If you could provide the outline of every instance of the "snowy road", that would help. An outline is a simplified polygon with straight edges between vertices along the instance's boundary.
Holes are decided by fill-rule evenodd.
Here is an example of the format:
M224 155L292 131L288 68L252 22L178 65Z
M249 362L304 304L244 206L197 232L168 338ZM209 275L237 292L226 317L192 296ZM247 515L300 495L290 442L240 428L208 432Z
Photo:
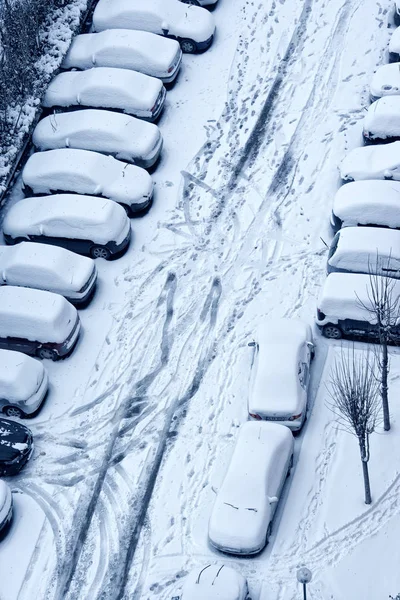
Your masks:
M319 287L324 277L325 247L320 238L329 239L329 211L338 182L336 166L346 151L360 142L360 122L368 99L367 84L376 66L385 62L384 51L389 37L387 5L367 0L254 2L220 0L215 16L219 33L211 50L201 56L187 57L175 88L168 93L166 112L159 123L165 140L165 154L156 173L156 202L147 217L133 222L134 242L126 257L113 263L100 265L100 288L92 306L82 312L84 335L75 354L63 363L49 365L54 389L42 414L32 424L36 442L35 459L13 483L37 501L48 519L47 532L41 534L40 551L35 554L18 599L52 599L168 599L179 591L179 580L191 566L217 558L207 545L207 520L238 426L247 418L246 403L252 355L247 345L258 322L265 316L300 316L312 322ZM324 406L322 377L328 346L320 341L313 377L313 412L303 434L296 441L296 470L277 515L271 544L258 558L233 560L248 578L255 600L263 580L271 584L270 600L294 599L293 569L305 559L315 571L315 598L350 599L338 582L331 597L326 583L361 544L388 522L365 509L358 499L349 506L344 522L331 522L322 490L340 462L337 433ZM380 494L390 508L397 490L396 474L389 469ZM386 595L398 592L390 579ZM357 478L357 462L352 473Z

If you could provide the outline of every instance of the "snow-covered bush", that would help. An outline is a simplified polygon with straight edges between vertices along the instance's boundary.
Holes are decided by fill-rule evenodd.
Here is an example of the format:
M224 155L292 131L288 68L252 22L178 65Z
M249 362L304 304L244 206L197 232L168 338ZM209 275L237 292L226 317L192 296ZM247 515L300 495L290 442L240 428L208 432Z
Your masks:
M4 188L5 181L36 116L41 98L52 76L59 66L69 46L73 34L77 31L82 14L86 8L89 0L0 0L0 84L2 92L0 96L0 193Z

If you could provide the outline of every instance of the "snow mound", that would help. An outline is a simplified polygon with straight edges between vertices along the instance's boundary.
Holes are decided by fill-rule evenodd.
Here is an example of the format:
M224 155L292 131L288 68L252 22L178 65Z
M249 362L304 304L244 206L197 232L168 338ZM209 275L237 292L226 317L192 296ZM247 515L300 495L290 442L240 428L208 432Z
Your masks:
M333 206L333 213L343 221L343 226L371 225L378 225L386 227L400 228L400 182L392 181L357 181L349 183L339 188L335 196Z
M355 148L343 160L339 168L342 179L351 181L354 180L387 179L400 180L400 140L389 144Z

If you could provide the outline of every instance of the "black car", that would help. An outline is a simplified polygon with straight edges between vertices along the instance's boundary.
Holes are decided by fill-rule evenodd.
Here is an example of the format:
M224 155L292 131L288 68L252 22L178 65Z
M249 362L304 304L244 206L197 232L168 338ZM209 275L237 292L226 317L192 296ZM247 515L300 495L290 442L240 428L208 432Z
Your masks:
M32 432L25 426L9 419L0 418L0 476L8 476L17 474L28 461L32 455L33 449L33 439Z

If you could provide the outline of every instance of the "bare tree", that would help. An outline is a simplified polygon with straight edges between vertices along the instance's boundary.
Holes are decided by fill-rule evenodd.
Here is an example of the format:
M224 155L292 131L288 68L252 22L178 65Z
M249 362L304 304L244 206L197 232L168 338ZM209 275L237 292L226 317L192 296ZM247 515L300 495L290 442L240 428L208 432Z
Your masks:
M369 273L368 304L364 303L358 298L360 304L370 315L374 323L376 323L377 339L380 345L375 351L379 372L380 390L382 403L384 431L390 431L390 414L388 392L388 377L390 368L389 353L388 346L396 342L395 329L399 321L400 313L400 298L394 290L397 280L380 274L385 272L390 273L391 261L391 256L384 263L377 252L375 263L369 262Z
M327 405L337 418L340 427L347 432L355 436L358 441L364 481L365 503L371 504L371 495L368 465L370 454L370 448L369 439L380 420L380 409L379 382L376 376L374 364L370 362L370 355L357 356L353 347L346 351L342 350L341 358L336 360L330 375L328 390L330 398Z

